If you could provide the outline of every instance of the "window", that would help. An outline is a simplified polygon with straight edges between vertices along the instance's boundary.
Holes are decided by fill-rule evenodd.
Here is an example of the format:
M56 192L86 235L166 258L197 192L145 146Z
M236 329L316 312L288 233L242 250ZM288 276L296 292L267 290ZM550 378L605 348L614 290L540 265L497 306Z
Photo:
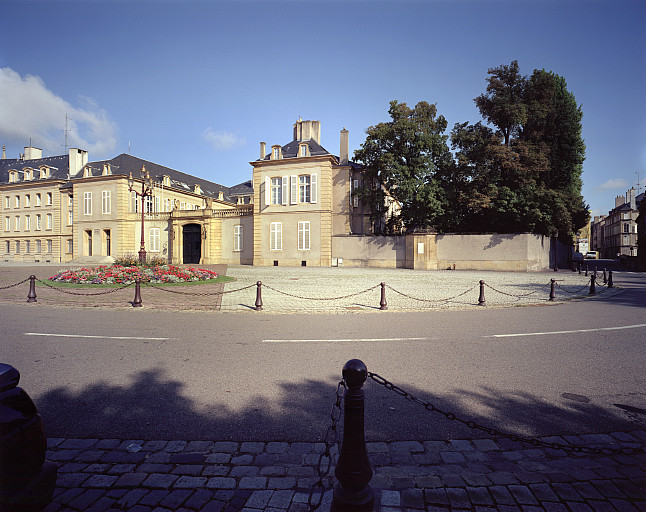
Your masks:
M310 175L302 175L298 177L299 179L299 203L310 203Z
M184 202L180 202L180 210L185 210L186 208L186 203Z
M25 231L29 231L31 227L31 224L30 219L31 221L30 215L26 215L25 220Z
M48 192L46 198L47 196L47 205L52 205L52 193L50 192Z
M25 253L30 253L31 246L30 241L31 240L26 240L25 245Z
M159 196L155 196L155 212L161 212L160 207L160 202L161 198Z
M146 196L145 198L145 202L144 206L145 206L144 212L149 214L154 212L153 211L153 200L152 196Z
M68 211L68 224L69 226L73 225L73 211Z
M5 216L5 221L4 230L6 231L10 231L11 222L9 216L7 216L6 218Z
M623 229L624 233L629 233L630 231L630 225L627 223L626 222L623 226Z
M91 215L92 213L92 192L84 192L84 215Z
M133 213L138 213L139 204L138 199L138 197L135 191L131 191L131 200L130 211Z
M73 254L73 241L72 239L68 239L67 242L67 253L71 254L72 252Z
M41 240L37 240L36 243L36 251L37 253L41 253L42 248L41 244Z
M170 212L171 210L171 201L169 198L165 198L164 203L164 211L166 212Z
M238 252L243 250L243 225L235 225L233 233L234 237L233 242L233 251Z
M15 231L20 231L21 222L20 221L20 216L16 216L15 219Z
M149 246L151 252L160 252L160 228L149 228Z
M31 171L29 170L25 170L24 173L24 180L26 181L30 181L31 179Z
M41 204L41 194L39 193L37 193L36 196L35 206L40 206Z
M358 207L359 205L358 196L355 195L353 198L353 205L354 207Z
M46 221L46 228L47 230L51 230L53 226L53 218L52 214L47 214Z
M278 177L274 177L276 178L271 178L271 204L278 205L283 204L282 191L282 178Z
M298 202L298 176L290 176L290 189L291 204L297 204Z
M300 156L302 157L306 157L307 155L307 145L303 144L301 145L300 146Z
M41 228L41 216L42 215L38 214L36 216L36 225L35 229L38 230L42 229Z
M25 199L25 207L30 207L30 195L28 194L26 194Z
M10 198L11 197L7 196L5 198L5 209L9 209L10 207Z
M111 191L107 190L103 190L105 191L102 191L102 214L110 214L111 212Z
M15 208L19 208L20 206L20 197L21 196L17 195L15 197Z
M20 241L16 241L15 243L16 247L16 254L19 254L21 252Z
M53 244L52 240L47 240L47 253L51 254L53 250Z
M73 197L72 195L68 195L68 206L71 207L73 206Z
M6 241L5 244L5 253L8 254L10 253L10 241Z
M310 250L310 221L299 221L298 224L298 250Z
M276 148L273 148L273 159L279 159L280 153L280 149L278 147L274 147Z
M270 225L270 250L275 251L282 251L282 222L272 222Z

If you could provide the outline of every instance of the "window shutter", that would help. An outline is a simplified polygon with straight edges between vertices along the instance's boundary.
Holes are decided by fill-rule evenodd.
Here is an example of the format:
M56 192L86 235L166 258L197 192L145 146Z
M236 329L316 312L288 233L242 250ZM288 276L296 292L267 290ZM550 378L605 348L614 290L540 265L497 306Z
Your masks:
M290 175L291 189L290 194L291 204L297 204L298 202L298 176L296 176L292 175L291 177Z
M282 204L287 206L288 202L288 181L289 177L287 176L283 176L282 179Z
M270 177L266 176L265 179L265 206L267 206L271 204L271 190Z
M311 199L310 203L316 203L317 201L317 174L312 174L310 179L311 187L310 195Z

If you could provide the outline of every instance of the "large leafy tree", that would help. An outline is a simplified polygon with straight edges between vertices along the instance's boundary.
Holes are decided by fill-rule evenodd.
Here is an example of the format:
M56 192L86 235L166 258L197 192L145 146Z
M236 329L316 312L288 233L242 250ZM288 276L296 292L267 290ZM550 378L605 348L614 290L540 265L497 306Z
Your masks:
M410 230L433 227L442 212L441 193L437 177L438 170L450 164L451 158L447 143L448 136L444 135L447 125L445 118L437 113L436 105L421 101L411 109L404 103L392 101L389 109L390 121L380 123L367 129L367 137L359 150L355 151L355 159L364 165L364 186L358 192L362 200L370 209L375 232L387 232L393 229L393 222L381 223L385 215L386 194L390 195L399 205L401 209L397 218L392 220L401 223L401 227Z

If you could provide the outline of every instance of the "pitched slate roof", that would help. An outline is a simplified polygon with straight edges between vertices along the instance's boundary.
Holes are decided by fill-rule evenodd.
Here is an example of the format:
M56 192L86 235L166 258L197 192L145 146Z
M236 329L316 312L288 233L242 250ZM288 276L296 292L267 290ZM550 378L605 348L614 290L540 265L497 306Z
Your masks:
M299 156L299 147L301 143L306 142L309 147L310 156L332 155L328 151L312 139L305 141L294 140L282 147L282 158L295 158ZM271 153L265 156L264 160L271 160Z
M69 169L69 159L67 155L56 156L34 159L0 159L0 183L8 183L9 179L9 170L16 170L21 171L25 168L39 169L42 165L50 168L50 175L47 179L58 179L67 180ZM37 179L34 181L40 181Z

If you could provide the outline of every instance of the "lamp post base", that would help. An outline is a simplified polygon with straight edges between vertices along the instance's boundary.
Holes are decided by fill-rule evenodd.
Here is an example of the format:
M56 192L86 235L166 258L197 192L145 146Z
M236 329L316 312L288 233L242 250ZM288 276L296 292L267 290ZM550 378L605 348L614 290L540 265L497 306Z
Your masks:
M146 252L144 249L140 249L139 253L138 251L139 258L139 262L141 263L145 263L146 259Z

